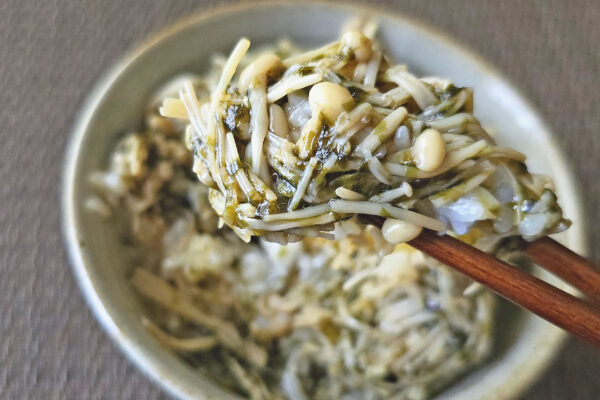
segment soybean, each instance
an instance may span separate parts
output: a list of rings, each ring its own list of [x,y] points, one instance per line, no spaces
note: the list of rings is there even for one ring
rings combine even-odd
[[[440,166],[443,162],[445,158],[445,143],[440,133],[434,129],[427,129],[418,136],[413,145],[412,152],[417,168],[426,172],[431,172]]]
[[[331,121],[335,121],[340,114],[348,109],[353,105],[354,101],[349,91],[342,86],[331,82],[322,82],[313,86],[309,93],[309,103],[313,117],[314,116],[321,113]]]
[[[387,218],[381,228],[382,234],[386,241],[393,244],[398,244],[407,242],[417,237],[422,232],[422,227],[400,220],[391,218]]]

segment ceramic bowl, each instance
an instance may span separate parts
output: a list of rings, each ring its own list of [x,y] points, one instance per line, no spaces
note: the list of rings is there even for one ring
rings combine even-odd
[[[528,164],[532,171],[546,173],[554,177],[565,215],[573,220],[573,228],[558,238],[579,253],[586,253],[585,229],[579,192],[565,158],[539,115],[514,87],[483,61],[442,35],[412,21],[388,12],[382,13],[349,5],[290,2],[270,4],[250,4],[215,10],[189,18],[162,32],[131,53],[106,73],[86,101],[77,120],[66,156],[62,194],[64,233],[74,272],[91,308],[108,334],[137,366],[169,393],[181,399],[232,399],[237,398],[197,373],[176,355],[162,347],[145,331],[140,321],[143,306],[127,280],[128,265],[113,225],[98,223],[96,215],[89,215],[83,207],[84,201],[92,192],[87,179],[90,172],[103,168],[118,133],[140,127],[147,100],[152,92],[171,76],[185,71],[202,72],[210,55],[216,52],[228,53],[240,36],[246,36],[256,45],[271,43],[284,36],[303,46],[317,46],[335,39],[343,23],[352,17],[369,14],[379,22],[379,38],[394,60],[407,64],[417,74],[447,77],[461,86],[475,87],[475,113],[485,126],[493,128],[501,144],[517,148],[529,156]],[[503,302],[499,310],[494,352],[489,361],[455,382],[439,395],[439,399],[507,399],[516,397],[546,369],[566,337],[564,332],[540,319]],[[560,282],[539,271],[540,275],[561,286]]]

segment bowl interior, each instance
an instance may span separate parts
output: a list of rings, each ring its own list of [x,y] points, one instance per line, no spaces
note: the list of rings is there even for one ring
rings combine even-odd
[[[311,3],[290,3],[236,7],[191,18],[160,34],[107,73],[85,104],[75,129],[66,160],[63,193],[64,230],[73,266],[88,301],[106,330],[136,364],[171,393],[182,398],[232,399],[233,397],[211,384],[209,379],[201,377],[176,356],[160,347],[145,331],[139,320],[144,307],[128,283],[129,266],[114,225],[99,223],[97,217],[85,212],[83,202],[93,191],[86,179],[91,172],[103,168],[117,134],[139,127],[148,98],[158,86],[173,75],[182,72],[202,72],[207,65],[209,55],[215,52],[227,53],[241,36],[248,36],[254,45],[270,43],[283,36],[305,46],[316,46],[336,39],[342,24],[350,18],[367,11],[352,6]],[[387,14],[373,13],[380,25],[379,38],[395,60],[406,64],[418,74],[448,77],[459,85],[475,87],[475,113],[485,126],[495,130],[499,143],[514,147],[527,154],[532,171],[546,173],[554,177],[565,215],[573,220],[573,227],[558,238],[576,251],[585,253],[585,229],[577,187],[560,152],[539,116],[514,88],[484,63],[443,37],[413,22]],[[557,328],[506,303],[502,303],[498,317],[497,341],[492,359],[457,382],[440,395],[439,399],[462,398],[513,398],[544,369],[564,338],[564,333]],[[559,281],[538,270],[541,276],[561,285]]]

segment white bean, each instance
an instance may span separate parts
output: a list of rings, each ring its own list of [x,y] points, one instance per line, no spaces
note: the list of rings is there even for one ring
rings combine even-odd
[[[417,237],[422,232],[422,227],[404,221],[391,218],[387,218],[381,228],[382,234],[386,241],[393,244],[405,243]]]
[[[255,77],[267,74],[270,70],[279,65],[281,61],[279,57],[272,53],[268,53],[260,56],[246,67],[241,74],[239,80],[239,89],[241,93],[245,93],[251,84]]]
[[[334,83],[328,82],[320,82],[312,87],[309,93],[309,103],[313,117],[319,113],[323,113],[327,119],[329,119],[333,123],[341,113],[348,110],[352,105],[354,101],[349,91],[344,87]]]
[[[350,48],[353,52],[357,61],[362,62],[368,61],[372,53],[371,42],[366,36],[361,33],[357,31],[348,31],[342,36],[341,40],[342,46],[346,46]]]
[[[417,138],[412,148],[412,154],[415,161],[416,165],[420,170],[428,172],[432,171],[439,167],[443,162],[445,157],[445,143],[441,134],[436,129],[425,129]]]

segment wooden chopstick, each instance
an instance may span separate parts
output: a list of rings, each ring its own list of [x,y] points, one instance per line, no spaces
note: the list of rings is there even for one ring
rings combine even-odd
[[[502,261],[448,235],[440,235],[425,228],[418,237],[412,240],[408,244],[470,277],[498,294],[573,334],[600,347],[600,310],[592,305]],[[594,283],[587,284],[582,283],[592,275],[587,269],[590,264],[579,263],[573,273],[562,271],[577,263],[569,254],[560,248],[552,252],[559,255],[556,263],[552,260],[553,270],[560,270],[562,275],[577,283],[583,291],[597,293],[598,288]],[[535,260],[546,264],[547,258],[551,257],[549,249],[557,247],[551,242],[542,241],[539,245],[528,246],[527,252],[532,253]]]
[[[580,290],[590,299],[600,304],[600,271],[589,261],[549,237],[544,237],[535,241],[526,243],[525,248],[525,253],[529,256],[531,260],[545,268]]]

